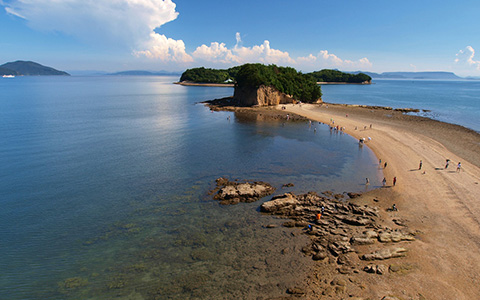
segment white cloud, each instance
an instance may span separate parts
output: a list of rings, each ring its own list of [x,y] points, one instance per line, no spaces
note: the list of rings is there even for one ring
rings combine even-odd
[[[37,30],[59,32],[93,43],[118,47],[125,47],[131,50],[138,50],[133,53],[164,60],[185,61],[191,61],[191,57],[185,52],[185,46],[182,40],[174,40],[154,32],[155,29],[177,18],[178,14],[175,10],[176,5],[170,0],[43,0],[12,0],[7,3],[1,2],[8,13],[22,18],[28,21],[29,26]]]
[[[475,50],[471,46],[467,46],[464,50],[460,50],[456,55],[455,63],[466,64],[474,67],[478,70],[480,70],[480,61],[475,61],[474,58],[475,54]]]
[[[315,57],[312,53],[305,57],[298,57],[296,60],[296,66],[301,69],[305,71],[309,71],[318,70],[326,68],[337,68],[346,70],[371,68],[373,64],[366,58],[362,58],[355,61],[344,59],[342,59],[336,55],[325,50],[321,50]]]
[[[289,64],[294,63],[294,60],[290,57],[288,52],[284,52],[280,50],[271,48],[269,40],[265,40],[263,44],[250,47],[241,46],[242,42],[240,33],[236,32],[236,44],[232,49],[228,49],[224,43],[213,42],[208,46],[204,44],[198,47],[193,54],[194,58],[212,63],[235,64],[239,64],[259,62],[267,64]]]

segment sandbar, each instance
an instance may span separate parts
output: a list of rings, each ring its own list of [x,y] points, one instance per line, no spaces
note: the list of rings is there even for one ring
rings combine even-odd
[[[377,206],[384,212],[387,223],[393,218],[406,220],[410,229],[414,228],[418,233],[416,241],[407,243],[408,253],[402,263],[410,265],[411,269],[403,274],[390,274],[382,275],[361,273],[346,276],[350,282],[354,282],[363,287],[359,296],[363,299],[380,299],[386,295],[391,295],[401,299],[479,299],[480,289],[480,134],[464,127],[417,116],[411,116],[398,111],[326,103],[322,104],[293,104],[277,106],[277,109],[302,116],[332,126],[344,127],[346,133],[358,139],[365,138],[365,146],[370,148],[382,162],[380,166],[387,181],[388,188],[380,188],[365,194],[359,202]],[[320,299],[322,291],[316,288],[324,279],[320,269],[312,275],[305,295],[305,299]],[[398,211],[392,212],[385,212],[392,204],[396,204]],[[392,184],[393,176],[397,178],[396,186]],[[445,169],[447,159],[451,160],[449,166]],[[457,165],[461,161],[461,168],[457,171]],[[339,300],[346,295],[337,295]],[[384,169],[384,162],[389,163]]]

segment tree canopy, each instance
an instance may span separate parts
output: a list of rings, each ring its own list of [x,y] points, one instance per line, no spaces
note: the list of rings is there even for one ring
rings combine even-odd
[[[201,67],[199,68],[187,69],[181,76],[180,81],[188,81],[198,83],[224,83],[229,80],[234,81],[240,67],[239,66],[226,69],[213,69]]]
[[[312,76],[301,73],[290,67],[279,67],[275,65],[251,64],[245,64],[240,67],[236,77],[236,85],[240,88],[257,88],[262,85],[275,87],[279,91],[291,96],[295,99],[305,102],[316,102],[322,95],[320,86],[317,85],[315,80]]]
[[[363,73],[354,74],[341,72],[342,71],[327,69],[322,69],[324,70],[308,73],[315,78],[317,82],[336,82],[357,83],[370,82],[372,78],[369,76]]]

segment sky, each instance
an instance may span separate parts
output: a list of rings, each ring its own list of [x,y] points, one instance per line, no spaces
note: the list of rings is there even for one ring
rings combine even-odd
[[[176,71],[180,72],[193,67],[226,68],[247,63],[261,63],[295,67],[298,71],[309,72],[326,68],[347,71],[387,72],[392,71],[447,71],[462,76],[480,76],[480,1],[410,0],[399,1],[377,0],[362,1],[354,0],[325,1],[321,0],[245,0],[241,1],[199,0],[0,0],[0,64],[17,60],[30,60],[65,71],[94,70],[112,72],[125,70]]]

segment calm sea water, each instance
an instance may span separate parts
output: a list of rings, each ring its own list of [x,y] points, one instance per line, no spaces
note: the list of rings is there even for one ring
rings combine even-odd
[[[450,123],[461,125],[476,131],[480,131],[480,81],[439,81],[417,80],[381,80],[375,79],[372,85],[322,85],[323,98],[325,102],[354,104],[387,106],[395,108],[414,108],[430,110],[430,112],[420,114],[428,117]]]
[[[257,210],[261,202],[222,207],[207,194],[219,176],[268,181],[278,188],[276,193],[332,190],[339,193],[364,189],[364,177],[370,177],[373,187],[380,184],[381,175],[372,152],[366,147],[359,148],[356,140],[346,135],[332,134],[324,125],[301,122],[246,120],[230,112],[212,112],[197,102],[232,95],[232,88],[186,87],[172,84],[176,77],[19,77],[0,80],[0,298],[5,299],[244,299],[281,295],[296,278],[284,275],[299,271],[311,261],[301,257],[289,230],[281,228],[265,229],[266,224],[281,224],[282,220],[260,214]],[[295,183],[293,188],[281,190],[281,184]]]

